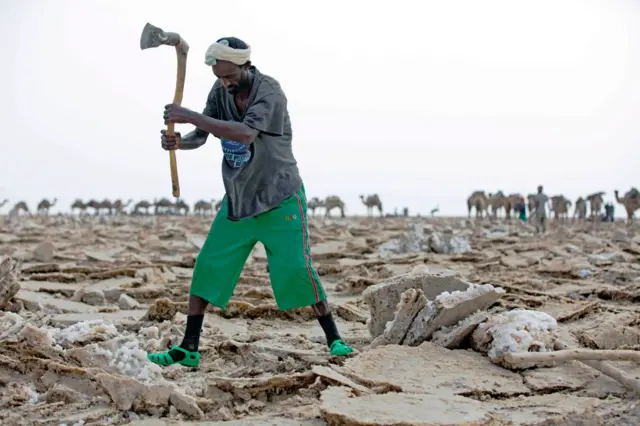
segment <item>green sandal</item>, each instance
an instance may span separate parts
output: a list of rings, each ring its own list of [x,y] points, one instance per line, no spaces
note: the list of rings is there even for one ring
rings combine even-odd
[[[333,342],[330,347],[330,354],[333,356],[345,356],[353,352],[353,348],[347,345],[342,339],[338,339]]]
[[[155,364],[163,366],[169,366],[177,363],[185,366],[190,367],[197,368],[199,364],[200,358],[199,352],[191,352],[181,347],[176,345],[169,350],[164,352],[147,354],[148,360]],[[170,354],[169,354],[171,350],[181,351],[185,356],[182,360],[178,361],[174,361]]]

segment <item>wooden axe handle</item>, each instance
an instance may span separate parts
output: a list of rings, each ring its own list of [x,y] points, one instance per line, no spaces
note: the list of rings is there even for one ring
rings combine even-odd
[[[188,45],[181,38],[180,44],[176,46],[177,60],[177,76],[173,104],[181,105],[186,77],[186,61],[188,49]],[[180,188],[178,175],[176,155],[175,151],[169,151],[172,188],[172,195],[177,198],[180,197]],[[173,122],[167,125],[167,135],[173,135],[175,126]]]

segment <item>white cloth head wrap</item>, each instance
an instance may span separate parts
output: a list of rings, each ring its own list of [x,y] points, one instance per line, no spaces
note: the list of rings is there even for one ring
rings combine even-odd
[[[231,62],[237,65],[242,65],[249,61],[250,61],[251,49],[249,45],[247,49],[235,49],[229,46],[228,45],[228,41],[223,39],[220,42],[216,42],[209,46],[205,55],[205,64],[211,66],[215,64],[217,59]]]

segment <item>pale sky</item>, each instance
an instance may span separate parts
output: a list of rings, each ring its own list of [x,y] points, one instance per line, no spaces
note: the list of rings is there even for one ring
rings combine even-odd
[[[607,191],[606,200],[613,200],[613,189],[625,191],[640,184],[640,2],[634,0],[472,1],[344,1],[245,0],[240,2],[136,0],[0,0],[1,113],[4,152],[0,157],[0,198],[27,201],[33,209],[41,197],[57,198],[65,212],[74,198],[149,198],[172,197],[168,155],[159,145],[163,106],[174,98],[176,51],[168,47],[140,51],[139,36],[146,22],[181,34],[190,45],[183,106],[200,112],[215,78],[203,60],[207,46],[222,36],[238,36],[253,47],[252,62],[263,72],[279,80],[287,96],[294,134],[293,147],[309,197],[337,194],[346,201],[348,215],[366,212],[357,195],[379,193],[387,212],[405,206],[423,213],[438,205],[442,215],[466,214],[466,196],[474,190],[531,193],[542,183],[548,195],[563,194],[572,199],[597,191]],[[222,155],[219,141],[211,135],[204,148],[177,153],[182,196],[188,203],[223,196],[220,166]],[[182,133],[192,130],[190,125],[177,125]],[[622,216],[622,206],[616,205],[616,216]]]

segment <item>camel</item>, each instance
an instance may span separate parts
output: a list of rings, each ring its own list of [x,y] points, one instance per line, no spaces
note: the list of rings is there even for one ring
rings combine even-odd
[[[551,196],[551,208],[554,213],[554,220],[563,219],[568,219],[568,214],[572,204],[570,200],[561,195]]]
[[[600,211],[603,205],[603,196],[606,192],[598,192],[590,195],[586,197],[586,201],[590,202],[589,203],[590,211],[590,216],[594,222],[596,221],[600,215]]]
[[[10,216],[19,215],[21,211],[25,212],[31,216],[31,212],[29,210],[27,205],[25,201],[20,201],[15,204],[12,208],[9,214]]]
[[[510,212],[515,209],[515,207],[519,202],[521,198],[523,198],[522,194],[518,193],[511,193],[507,198],[508,202],[507,211],[507,218],[511,217],[510,216]],[[514,216],[516,214],[515,210],[514,212]]]
[[[383,209],[381,201],[378,194],[372,194],[367,196],[361,195],[359,196],[364,205],[367,207],[367,215],[370,216],[373,214],[373,208],[378,208],[381,218],[383,215]]]
[[[154,214],[157,215],[162,215],[171,214],[172,208],[173,208],[173,204],[169,199],[165,198],[161,198],[160,200],[155,200],[153,204],[154,208]]]
[[[343,201],[336,195],[332,195],[325,198],[324,204],[325,212],[325,217],[330,217],[330,212],[335,208],[339,208],[341,212],[341,217],[344,218],[345,216],[345,205]]]
[[[439,212],[439,206],[434,207],[436,208],[431,209],[431,211],[430,211],[432,218],[435,214],[435,213]]]
[[[195,203],[194,206],[193,210],[194,214],[203,215],[205,215],[208,211],[212,216],[213,214],[213,205],[215,204],[215,200],[211,199],[213,200],[209,201],[201,200]]]
[[[476,210],[476,218],[483,218],[483,212],[487,210],[488,202],[487,196],[484,191],[474,191],[467,199],[468,215],[469,219],[471,216],[471,212],[474,207]]]
[[[491,210],[493,218],[498,218],[498,211],[501,207],[505,209],[505,217],[508,218],[510,217],[511,204],[510,206],[509,198],[504,195],[502,191],[498,191],[497,193],[493,194],[488,194],[488,205],[491,206]]]
[[[112,206],[115,211],[115,215],[125,214],[125,209],[134,201],[130,199],[125,203],[120,199],[118,199],[113,202]]]
[[[105,210],[106,215],[112,215],[114,207],[112,202],[107,199],[103,199],[99,204],[99,211]]]
[[[132,214],[134,215],[138,215],[142,214],[141,210],[144,210],[144,214],[148,215],[149,213],[149,209],[152,205],[149,201],[143,200],[135,204],[133,208]]]
[[[574,222],[577,215],[579,220],[584,220],[586,217],[587,208],[587,204],[586,200],[582,197],[580,197],[576,200],[575,204],[575,208],[574,210],[573,219],[572,219]]]
[[[71,204],[70,211],[71,209],[71,213],[73,216],[75,209],[79,210],[80,214],[85,213],[88,207],[88,205],[84,203],[81,199],[77,199]]]
[[[184,211],[184,215],[188,215],[189,211],[189,206],[181,199],[177,199],[173,206],[174,211],[178,214],[183,214],[182,212]]]
[[[57,198],[53,198],[53,202],[49,202],[49,200],[45,199],[42,200],[38,203],[37,208],[37,214],[48,215],[49,213],[49,209],[54,206],[57,202]]]
[[[100,202],[94,199],[90,199],[85,205],[85,208],[92,208],[94,211],[94,215],[98,216],[97,215],[100,213]]]
[[[100,201],[96,200],[88,200],[86,206],[87,208],[91,208],[93,209],[93,213],[96,217],[97,216],[103,211],[101,210],[107,210],[107,214],[111,214],[111,202],[108,200],[104,200]]]
[[[100,201],[94,200],[96,199],[92,199],[86,203],[86,207],[94,209],[94,215],[100,215],[103,211],[108,215],[112,215],[114,207],[112,203],[107,199]]]
[[[621,199],[619,196],[619,191],[617,190],[614,191],[616,201],[624,206],[627,214],[627,222],[630,223],[633,221],[634,213],[636,210],[640,209],[640,192],[633,186]]]
[[[536,194],[528,194],[527,197],[527,207],[529,212],[531,213],[535,211],[537,202],[536,201]]]
[[[323,207],[323,203],[318,197],[314,197],[307,201],[307,209],[312,211],[312,216],[315,216],[315,212],[317,208],[319,208]]]

